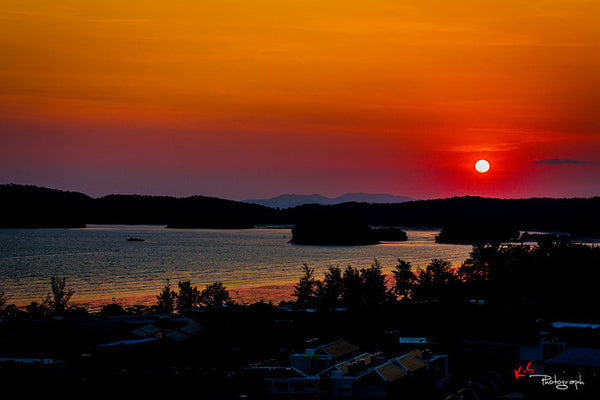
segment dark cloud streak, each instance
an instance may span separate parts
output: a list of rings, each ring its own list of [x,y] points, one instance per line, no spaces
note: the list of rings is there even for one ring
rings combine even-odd
[[[560,165],[563,164],[585,164],[589,161],[581,160],[562,159],[556,158],[552,158],[554,159],[534,160],[533,163],[538,164]]]

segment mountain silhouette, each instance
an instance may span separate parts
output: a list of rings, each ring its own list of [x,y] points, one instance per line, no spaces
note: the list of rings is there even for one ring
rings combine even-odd
[[[264,199],[243,200],[247,203],[257,204],[273,208],[291,208],[306,204],[334,205],[348,202],[371,203],[400,203],[413,200],[414,199],[404,196],[397,196],[385,193],[381,194],[374,194],[359,192],[355,193],[347,193],[337,197],[333,198],[326,197],[319,194],[302,195],[300,194],[284,194],[276,197]]]

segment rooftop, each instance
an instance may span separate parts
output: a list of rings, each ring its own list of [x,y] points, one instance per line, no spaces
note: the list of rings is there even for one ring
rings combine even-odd
[[[426,337],[400,337],[399,339],[399,343],[404,344],[418,344],[420,343],[425,344],[429,343]]]
[[[390,363],[387,363],[375,369],[380,376],[388,382],[393,382],[409,374],[403,369]]]
[[[351,343],[344,340],[338,340],[338,341],[323,345],[317,348],[322,351],[336,359],[347,356],[359,350],[359,347]]]
[[[413,356],[409,355],[404,355],[404,356],[397,358],[396,361],[403,367],[408,371],[413,372],[425,367],[426,367],[426,363],[423,361]]]
[[[333,367],[338,368],[344,375],[352,374],[351,372],[353,366],[370,366],[372,359],[371,353],[366,353],[352,359],[338,364]]]
[[[264,376],[272,379],[293,378],[304,378],[309,377],[301,371],[295,368],[291,367],[252,367],[251,369],[254,371],[261,371],[264,375]]]
[[[593,348],[573,347],[554,357],[547,360],[546,363],[555,364],[561,364],[574,366],[593,367],[600,367],[600,349]]]
[[[563,328],[585,328],[596,329],[600,328],[600,325],[594,324],[581,323],[565,322],[555,322],[551,324],[553,327],[558,329]]]

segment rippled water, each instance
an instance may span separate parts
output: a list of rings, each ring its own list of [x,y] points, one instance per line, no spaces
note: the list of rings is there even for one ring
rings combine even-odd
[[[34,230],[0,229],[0,291],[4,291],[10,303],[20,305],[39,300],[49,292],[50,276],[57,275],[66,277],[68,285],[76,291],[73,299],[95,299],[158,294],[168,278],[173,284],[187,279],[200,288],[215,281],[221,281],[230,289],[272,285],[282,285],[296,282],[301,274],[301,265],[306,263],[314,267],[319,277],[331,265],[364,267],[370,265],[377,257],[387,274],[393,268],[398,257],[412,262],[415,267],[424,267],[433,258],[443,258],[457,265],[468,257],[471,246],[438,244],[433,241],[438,230],[408,230],[409,241],[366,246],[337,247],[291,245],[288,241],[291,237],[291,229],[211,230],[206,229],[190,230],[167,229],[161,226],[90,226],[84,229],[38,229]],[[144,238],[139,242],[125,241],[129,237]]]

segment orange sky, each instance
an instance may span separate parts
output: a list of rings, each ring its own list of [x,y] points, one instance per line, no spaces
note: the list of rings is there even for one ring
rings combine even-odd
[[[14,1],[0,0],[0,183],[24,183],[81,191],[94,195],[118,192],[180,195],[201,194],[237,199],[267,197],[290,192],[338,195],[347,192],[384,192],[423,198],[470,194],[500,197],[558,196],[564,197],[600,195],[600,23],[599,1],[328,1],[111,1]],[[473,163],[487,157],[493,168],[485,175],[474,172]]]

